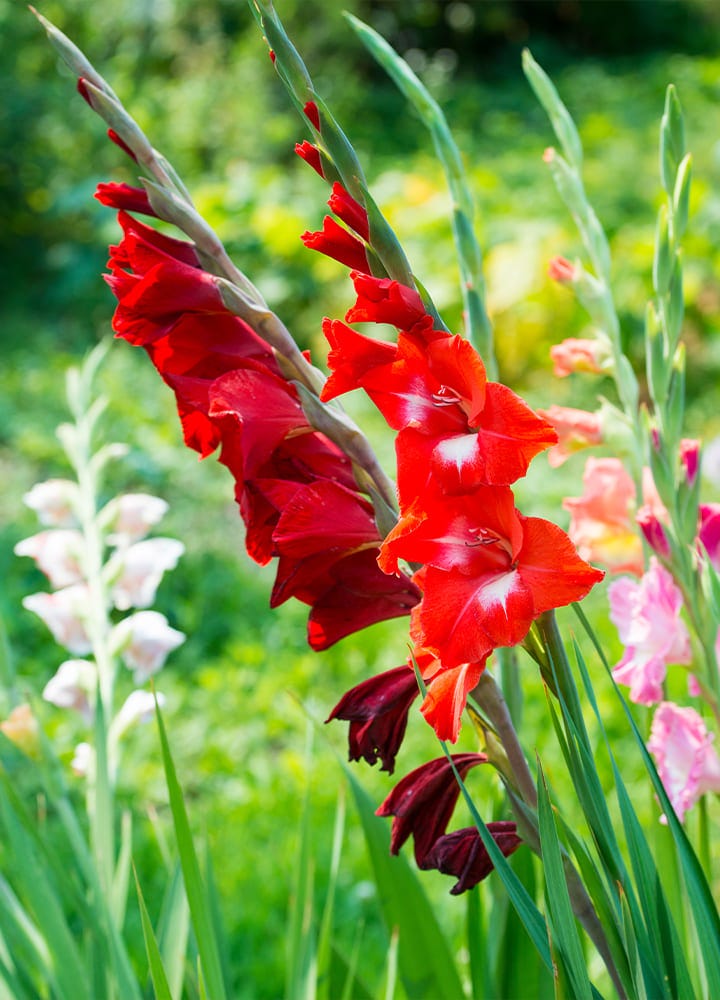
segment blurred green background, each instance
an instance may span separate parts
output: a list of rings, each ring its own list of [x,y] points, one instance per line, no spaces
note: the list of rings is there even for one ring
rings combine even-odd
[[[586,152],[585,185],[612,242],[615,289],[629,352],[639,360],[658,203],[657,132],[667,82],[677,84],[695,165],[691,223],[686,248],[689,433],[720,434],[720,279],[720,6],[711,2],[562,0],[465,2],[354,0],[344,6],[382,32],[408,60],[445,108],[474,184],[502,377],[535,404],[594,405],[595,382],[552,379],[547,348],[564,337],[582,335],[586,320],[567,293],[545,277],[549,257],[581,253],[540,156],[552,133],[520,71],[521,48],[527,44],[554,79],[579,126]],[[226,470],[183,449],[172,403],[142,353],[118,341],[105,364],[101,381],[110,401],[112,436],[131,445],[130,457],[115,470],[106,489],[155,491],[172,505],[161,532],[184,540],[188,554],[162,585],[156,606],[189,636],[159,679],[175,754],[192,813],[210,841],[232,940],[237,997],[276,997],[282,992],[284,932],[303,787],[311,783],[320,896],[329,856],[334,802],[343,779],[334,753],[345,756],[344,725],[336,724],[317,739],[312,774],[305,773],[304,746],[308,713],[321,722],[349,685],[405,659],[405,623],[378,626],[318,657],[304,645],[305,609],[295,605],[268,612],[271,573],[248,562]],[[0,0],[0,170],[3,364],[0,370],[0,568],[2,608],[19,670],[30,693],[38,694],[63,657],[38,621],[20,607],[22,596],[45,586],[40,573],[11,553],[14,543],[37,529],[21,495],[37,480],[66,473],[53,429],[65,416],[63,370],[109,331],[114,300],[101,279],[108,244],[118,237],[114,216],[91,198],[99,180],[134,181],[132,166],[109,141],[22,2]],[[320,227],[327,190],[292,151],[305,134],[275,75],[250,12],[241,0],[151,0],[99,6],[78,0],[37,5],[82,48],[185,180],[201,210],[298,339],[322,360],[321,318],[342,315],[352,301],[344,269],[303,249],[299,233]],[[278,0],[276,6],[323,94],[359,152],[376,198],[395,227],[417,272],[454,329],[460,325],[460,299],[448,221],[448,197],[427,136],[357,42],[334,0]],[[338,940],[349,952],[358,926],[364,926],[366,980],[374,991],[379,981],[386,948],[359,832],[350,828],[341,882]],[[133,734],[126,761],[124,794],[141,815],[164,807],[155,733],[151,727]],[[519,493],[522,509],[564,520],[561,496],[579,494],[583,459],[579,456],[549,477],[544,458]],[[543,692],[534,670],[527,667],[526,739],[528,748],[542,747]],[[58,710],[38,707],[60,753],[69,759],[82,728]],[[447,896],[449,880],[430,872],[425,881],[446,922],[459,933],[464,911]],[[437,751],[417,718],[397,767],[400,774]],[[149,818],[139,829],[138,853],[150,900],[158,850]],[[349,401],[388,459],[392,445],[361,399]],[[619,652],[599,593],[591,599],[612,657]],[[390,779],[363,767],[362,779],[378,802],[389,791]],[[477,779],[473,788],[490,814],[496,793]]]

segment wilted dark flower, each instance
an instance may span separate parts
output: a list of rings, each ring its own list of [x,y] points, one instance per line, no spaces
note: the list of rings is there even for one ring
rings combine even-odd
[[[412,771],[399,782],[376,812],[380,816],[393,816],[390,851],[395,855],[409,836],[413,834],[415,858],[419,867],[424,867],[425,859],[435,843],[444,833],[456,804],[460,790],[447,757],[442,757],[429,762]],[[453,754],[452,760],[462,779],[471,768],[488,760],[486,754],[476,753]]]
[[[451,894],[457,895],[471,888],[490,874],[494,867],[478,831],[475,827],[466,827],[439,837],[420,865],[424,869],[436,869],[442,873],[455,876],[458,880],[451,890]],[[509,821],[488,822],[487,826],[497,845],[506,858],[513,853],[522,842],[516,831],[516,823]]]
[[[406,664],[375,676],[350,689],[337,704],[326,721],[337,719],[349,721],[349,760],[358,760],[364,758],[368,764],[374,765],[379,757],[383,763],[381,769],[393,774],[395,759],[405,732],[410,705],[419,692],[414,672]]]

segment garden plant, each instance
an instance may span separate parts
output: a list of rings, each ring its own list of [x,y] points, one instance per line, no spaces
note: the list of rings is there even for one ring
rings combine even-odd
[[[348,761],[332,765],[353,807],[338,797],[329,869],[320,883],[314,874],[310,789],[300,817],[296,855],[276,860],[293,871],[290,913],[284,944],[286,997],[560,997],[683,998],[720,996],[720,922],[713,842],[720,763],[713,741],[720,721],[720,506],[706,491],[702,442],[687,431],[684,242],[692,226],[692,167],[680,94],[669,84],[659,128],[655,232],[644,316],[628,330],[614,297],[610,243],[585,191],[581,136],[553,82],[527,49],[521,67],[547,119],[549,146],[537,153],[577,231],[582,254],[569,260],[555,247],[548,277],[585,312],[585,328],[554,330],[553,380],[533,389],[536,409],[503,380],[471,184],[443,111],[413,70],[375,30],[349,14],[345,25],[393,82],[432,144],[447,186],[462,310],[453,330],[434,299],[433,274],[417,273],[345,133],[283,26],[281,4],[249,0],[260,38],[303,131],[294,150],[317,185],[327,185],[329,214],[297,236],[345,281],[342,306],[333,294],[311,353],[293,334],[293,310],[277,313],[253,280],[252,254],[236,262],[178,174],[88,58],[43,15],[34,12],[116,149],[121,179],[99,183],[95,197],[118,217],[105,278],[116,301],[112,324],[118,343],[99,345],[66,379],[71,420],[57,431],[73,476],[40,482],[25,497],[44,528],[14,548],[34,560],[52,589],[24,599],[69,655],[42,689],[44,700],[77,714],[87,731],[68,768],[39,724],[7,655],[4,678],[13,711],[2,725],[0,912],[0,997],[265,997],[263,984],[236,982],[233,933],[222,925],[222,884],[183,787],[169,706],[152,681],[189,626],[152,609],[165,572],[183,576],[182,542],[150,535],[168,508],[159,497],[114,487],[128,449],[108,439],[108,402],[97,387],[99,372],[130,346],[144,348],[153,392],[172,394],[179,418],[178,437],[203,460],[216,456],[242,521],[247,554],[259,570],[272,609],[293,601],[307,607],[306,642],[316,654],[304,768],[332,728],[346,727]],[[163,865],[151,878],[136,847],[139,816],[120,789],[128,738],[153,717],[166,784],[167,824],[153,814]],[[362,829],[380,922],[345,948],[333,930],[344,901],[343,841],[350,828]],[[337,690],[323,675],[326,650],[348,648],[380,634],[383,668]],[[585,409],[557,404],[559,379],[580,384]],[[375,801],[365,786],[365,764],[386,773],[385,793]],[[270,625],[257,676],[278,670]],[[575,496],[562,496],[581,450],[589,453]],[[380,973],[369,973],[365,949],[382,955]],[[253,831],[237,828],[238,851]]]

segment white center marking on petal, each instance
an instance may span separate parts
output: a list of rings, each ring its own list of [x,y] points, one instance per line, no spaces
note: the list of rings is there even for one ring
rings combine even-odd
[[[480,605],[487,610],[494,605],[500,604],[505,612],[507,599],[514,590],[518,581],[517,571],[510,572],[494,577],[487,583],[482,585],[477,592],[477,598]]]
[[[477,442],[477,434],[463,434],[447,438],[439,442],[435,448],[435,452],[443,462],[455,465],[459,474],[465,463],[471,461],[475,453]]]

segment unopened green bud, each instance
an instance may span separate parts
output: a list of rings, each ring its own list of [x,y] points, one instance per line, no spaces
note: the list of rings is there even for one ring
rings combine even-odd
[[[525,49],[522,55],[522,65],[527,79],[541,104],[548,115],[565,157],[573,169],[579,173],[582,168],[583,153],[581,141],[577,129],[569,112],[559,96],[554,84],[532,56],[529,50]]]
[[[661,120],[660,137],[660,168],[663,187],[670,196],[673,192],[676,175],[681,161],[685,154],[685,147],[684,124],[682,111],[675,87],[671,84],[667,89],[664,113]]]
[[[685,408],[685,349],[684,344],[679,344],[673,360],[666,412],[666,425],[668,440],[668,447],[674,450],[678,447],[682,432]]]
[[[673,221],[675,240],[681,239],[687,227],[692,170],[692,159],[691,154],[687,154],[683,159],[678,170],[673,193]]]
[[[657,313],[653,302],[648,302],[645,315],[646,369],[648,384],[651,397],[657,406],[663,405],[667,395],[667,390],[671,372],[671,366],[665,350],[665,341]]]
[[[668,208],[665,204],[660,207],[657,222],[653,266],[653,283],[656,293],[661,296],[665,294],[669,287],[672,273],[673,261],[673,251],[670,243],[668,223]]]
[[[682,272],[682,262],[680,252],[676,251],[669,289],[668,299],[665,310],[667,334],[671,349],[676,345],[679,339],[684,317],[684,302]]]

